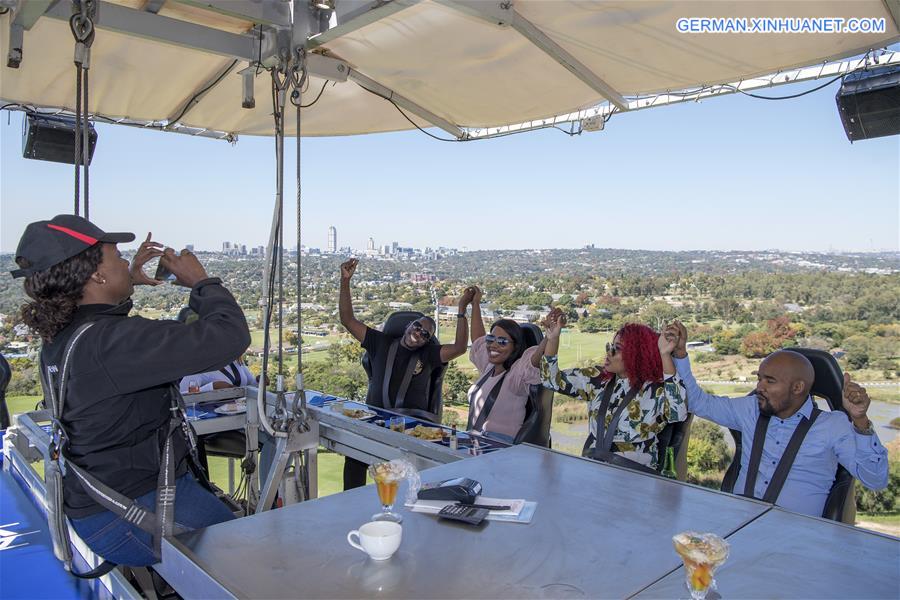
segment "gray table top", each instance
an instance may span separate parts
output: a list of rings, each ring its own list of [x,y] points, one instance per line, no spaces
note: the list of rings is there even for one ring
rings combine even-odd
[[[846,525],[802,515],[775,508],[729,537],[730,556],[715,574],[719,594],[726,598],[843,598],[900,598],[900,540]],[[637,598],[689,598],[682,567],[639,594]],[[712,600],[718,596],[713,592],[707,599]]]
[[[624,597],[637,592],[679,567],[680,560],[672,548],[671,535],[690,528],[727,536],[769,509],[764,504],[533,447],[519,446],[437,467],[421,473],[424,482],[466,475],[482,482],[487,497],[535,499],[539,505],[530,525],[490,522],[477,529],[404,510],[403,541],[398,553],[385,563],[376,563],[346,543],[346,533],[364,524],[379,507],[375,490],[371,486],[245,518],[178,536],[172,543],[175,550],[204,569],[210,578],[238,597],[269,598],[331,598],[398,597],[413,598]]]

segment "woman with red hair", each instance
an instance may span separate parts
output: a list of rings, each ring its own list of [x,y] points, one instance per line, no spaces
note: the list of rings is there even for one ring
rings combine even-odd
[[[547,317],[547,343],[541,367],[543,385],[558,392],[587,401],[589,408],[589,433],[581,455],[594,459],[639,469],[659,471],[666,457],[660,456],[657,435],[670,423],[687,419],[686,395],[684,385],[677,376],[671,356],[675,344],[645,325],[628,323],[617,332],[612,342],[607,344],[607,353],[604,365],[583,368],[559,369],[557,355],[561,330],[566,319],[558,308]]]

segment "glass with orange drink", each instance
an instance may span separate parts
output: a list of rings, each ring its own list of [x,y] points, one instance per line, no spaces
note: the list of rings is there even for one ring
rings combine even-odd
[[[686,531],[673,536],[673,542],[676,551],[681,557],[684,563],[686,575],[686,583],[691,595],[692,600],[704,600],[710,589],[716,589],[714,575],[715,571],[727,558],[729,551],[729,546],[727,542],[715,534]]]
[[[373,520],[393,521],[398,523],[402,521],[401,515],[393,511],[393,507],[396,500],[400,482],[404,479],[406,473],[403,465],[395,462],[386,462],[368,466],[369,474],[374,479],[380,501],[382,505],[382,512],[372,516]]]

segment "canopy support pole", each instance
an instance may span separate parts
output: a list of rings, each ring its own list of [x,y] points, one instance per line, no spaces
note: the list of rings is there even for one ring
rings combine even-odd
[[[348,78],[373,93],[393,102],[398,106],[405,109],[431,124],[443,130],[458,139],[465,138],[465,133],[461,128],[395,92],[353,69],[350,69]]]

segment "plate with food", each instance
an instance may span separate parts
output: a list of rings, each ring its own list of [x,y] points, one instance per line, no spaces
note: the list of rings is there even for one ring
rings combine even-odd
[[[431,427],[420,425],[406,430],[405,433],[418,439],[426,441],[441,441],[443,438],[443,429],[436,427]]]
[[[373,412],[364,409],[360,409],[344,406],[340,411],[342,415],[352,419],[362,420],[369,419],[377,416],[377,414]]]
[[[214,412],[218,414],[227,416],[241,414],[246,412],[247,406],[245,402],[229,402],[231,403],[224,404],[215,408]]]

